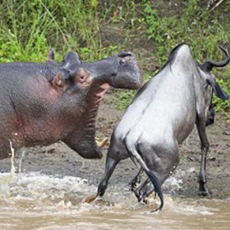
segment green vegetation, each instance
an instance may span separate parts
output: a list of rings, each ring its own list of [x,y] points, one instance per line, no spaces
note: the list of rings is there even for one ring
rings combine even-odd
[[[146,27],[147,39],[153,41],[157,49],[155,56],[158,66],[162,66],[166,61],[168,57],[168,54],[173,47],[183,42],[189,44],[192,49],[194,57],[201,63],[207,58],[215,60],[223,60],[222,52],[217,48],[220,44],[230,50],[229,42],[230,40],[230,25],[229,23],[230,17],[227,10],[230,6],[230,2],[227,0],[225,6],[218,11],[210,13],[204,6],[200,6],[198,0],[190,0],[183,4],[184,6],[179,12],[173,11],[170,16],[167,7],[164,13],[160,12],[159,8],[162,8],[158,5],[154,4],[154,1],[145,1],[142,1],[143,10],[138,19],[134,20],[138,24],[134,27],[141,27],[140,24],[145,24]],[[230,95],[230,68],[229,65],[222,70],[214,69],[213,71],[217,78],[217,80],[225,91]],[[230,112],[230,100],[224,102],[215,97],[214,96],[213,102],[214,102],[216,111],[221,111]],[[121,98],[127,101],[127,93],[121,93]],[[126,103],[123,102],[120,106],[125,107]],[[176,1],[178,6],[181,1]],[[128,92],[133,96],[135,93],[132,94]]]
[[[157,42],[158,46],[157,58],[161,65],[167,60],[167,51],[176,45],[184,41],[190,45],[197,60],[203,60],[204,56],[217,60],[222,58],[222,54],[217,48],[220,44],[225,46],[229,51],[230,32],[230,24],[225,22],[230,21],[230,17],[222,12],[218,12],[214,14],[199,6],[197,0],[190,0],[182,15],[176,15],[169,18],[159,16],[158,11],[153,8],[150,3],[145,3],[144,11],[146,15],[145,19],[148,26],[147,32],[149,39],[153,39]],[[220,84],[228,93],[230,96],[230,70],[229,66],[225,68],[225,72],[219,73],[218,70],[214,71],[217,77],[217,80]],[[216,111],[224,110],[225,111],[230,111],[230,101],[222,101],[215,97],[214,98],[214,102]],[[226,9],[229,9],[230,4],[228,1],[224,12],[227,13]]]
[[[196,0],[182,1],[170,1],[143,0],[139,1],[135,0],[128,1],[124,0],[110,0],[106,1],[98,0],[61,0],[57,1],[53,0],[2,0],[0,6],[0,62],[19,61],[45,61],[46,55],[51,46],[55,51],[57,60],[61,60],[62,56],[69,50],[73,50],[77,51],[83,60],[91,60],[100,59],[106,56],[117,52],[121,49],[131,49],[137,54],[148,79],[163,65],[166,60],[171,49],[176,45],[182,42],[188,43],[192,49],[194,56],[198,61],[203,62],[206,57],[216,60],[222,59],[222,54],[218,48],[218,45],[222,45],[230,50],[229,42],[230,40],[230,16],[228,10],[230,7],[230,1],[225,1],[213,11],[208,10],[206,4]],[[230,95],[230,67],[228,66],[220,70],[214,70],[219,82]],[[119,93],[118,107],[124,109],[130,102],[136,91],[123,91]],[[215,98],[214,101],[217,110],[224,110],[226,113],[230,111],[230,100],[223,102]]]
[[[0,6],[0,62],[13,61],[40,61],[44,60],[50,47],[54,48],[58,55],[59,60],[69,49],[77,50],[84,60],[91,60],[103,57],[104,55],[109,54],[117,47],[102,47],[99,34],[99,19],[97,9],[98,0],[89,0],[85,1],[81,0],[61,0],[57,1],[53,0],[25,0],[21,1],[9,0],[3,0]]]

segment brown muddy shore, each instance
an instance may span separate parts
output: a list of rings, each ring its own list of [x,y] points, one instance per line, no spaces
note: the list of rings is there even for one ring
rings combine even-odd
[[[46,147],[40,147],[25,149],[25,154],[22,163],[22,172],[39,172],[43,174],[53,175],[62,177],[67,175],[85,178],[91,183],[97,185],[103,176],[106,155],[108,144],[103,148],[104,156],[102,160],[87,160],[82,158],[77,154],[71,150],[64,144],[60,142]],[[210,151],[208,155],[207,166],[207,173],[208,187],[212,193],[211,198],[230,199],[230,121],[220,114],[217,114],[215,124],[209,127],[207,131],[210,144]],[[198,193],[198,188],[197,177],[199,172],[200,152],[199,148],[200,144],[195,127],[192,133],[180,147],[180,162],[172,177],[182,181],[180,188],[175,191],[173,195],[178,196],[199,198]],[[102,102],[98,116],[97,127],[97,137],[101,139],[111,136],[113,128],[117,125],[122,116],[123,112],[114,108],[114,95],[109,93]],[[131,160],[128,159],[121,162],[117,167],[110,181],[110,184],[121,186],[129,186],[129,183],[135,175],[138,170]],[[10,158],[0,160],[0,172],[10,172]],[[164,193],[173,193],[165,188],[164,187]],[[19,159],[19,153],[16,158]]]

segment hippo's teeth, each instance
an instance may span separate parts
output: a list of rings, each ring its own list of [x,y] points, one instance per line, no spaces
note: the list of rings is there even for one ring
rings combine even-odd
[[[102,140],[101,141],[97,140],[96,141],[97,145],[99,148],[103,148],[106,144],[108,141],[108,137],[107,137]]]

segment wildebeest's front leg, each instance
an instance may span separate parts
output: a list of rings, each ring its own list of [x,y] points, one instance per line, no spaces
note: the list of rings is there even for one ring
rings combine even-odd
[[[103,178],[98,187],[97,196],[103,196],[107,188],[108,184],[108,182],[115,168],[119,161],[120,160],[117,160],[109,156],[107,156],[106,162],[105,173]]]
[[[199,177],[199,194],[205,196],[209,195],[209,191],[207,187],[206,170],[206,162],[207,154],[209,150],[209,143],[207,137],[205,125],[205,119],[200,117],[198,117],[196,123],[196,124],[198,131],[199,136],[201,143],[201,161]]]

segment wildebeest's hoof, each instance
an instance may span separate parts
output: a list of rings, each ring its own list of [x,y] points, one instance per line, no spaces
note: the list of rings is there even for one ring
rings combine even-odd
[[[199,190],[198,194],[201,196],[207,196],[212,194],[209,190],[205,181],[205,184],[204,182],[200,182]]]
[[[209,190],[204,190],[206,191],[200,191],[199,190],[198,195],[203,196],[208,196],[212,194]]]
[[[96,195],[92,195],[85,197],[82,202],[85,203],[90,203],[94,201],[97,197]]]

